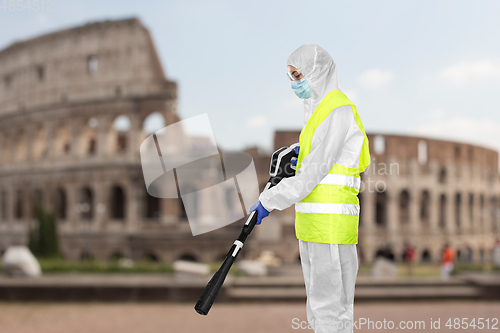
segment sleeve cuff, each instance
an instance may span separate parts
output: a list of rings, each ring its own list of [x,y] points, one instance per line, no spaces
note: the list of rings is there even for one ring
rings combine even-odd
[[[265,209],[269,212],[273,211],[271,210],[273,209],[269,209],[267,204],[267,200],[263,197],[263,193],[261,193],[260,197],[259,195],[259,200],[264,209]]]

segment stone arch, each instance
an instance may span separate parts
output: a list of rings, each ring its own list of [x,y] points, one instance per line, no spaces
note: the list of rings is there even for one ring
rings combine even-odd
[[[385,257],[386,252],[385,248],[380,248],[376,250],[374,258],[383,257]]]
[[[461,213],[462,197],[461,193],[457,192],[455,195],[455,219],[455,224],[457,228],[460,228],[461,226],[461,217],[462,219]]]
[[[142,123],[142,130],[143,134],[142,137],[144,138],[154,133],[162,128],[166,126],[166,120],[164,115],[160,112],[156,111],[157,112],[152,112],[145,116]]]
[[[124,220],[126,214],[125,209],[126,197],[125,192],[122,187],[118,185],[111,186],[110,195],[110,205],[109,203],[110,211],[110,217],[113,219]]]
[[[36,72],[38,80],[39,81],[41,82],[44,81],[45,77],[45,67],[43,65],[40,65],[36,66]]]
[[[47,151],[47,143],[46,141],[47,131],[45,127],[46,126],[40,125],[35,129],[35,132],[33,138],[32,145],[33,151],[32,149],[33,159],[36,160],[40,160],[46,157]]]
[[[441,167],[439,173],[438,180],[440,184],[446,184],[447,178],[447,172],[445,166]]]
[[[98,60],[97,55],[93,54],[91,55],[89,55],[87,59],[87,70],[89,74],[92,74],[97,73],[98,69]]]
[[[65,155],[69,153],[71,148],[71,141],[70,130],[69,126],[66,122],[62,122],[56,127],[54,141],[54,156],[58,156]]]
[[[143,218],[154,219],[159,219],[161,214],[161,203],[160,199],[152,196],[146,191],[145,190],[144,201]]]
[[[14,218],[20,220],[18,219],[22,219],[24,216],[24,203],[23,198],[24,198],[22,189],[18,189],[16,192],[15,202],[14,209]]]
[[[428,190],[423,190],[421,194],[420,203],[420,219],[423,223],[428,224],[430,219],[430,195]]]
[[[66,191],[62,188],[58,188],[54,190],[52,200],[52,204],[56,217],[60,220],[65,220],[67,217],[67,200]]]
[[[86,186],[80,189],[79,194],[79,202],[77,205],[77,209],[80,215],[80,218],[84,220],[92,220],[94,216],[94,197],[92,189]]]
[[[127,151],[129,147],[129,137],[131,126],[131,120],[129,116],[125,114],[121,114],[116,116],[111,124],[108,135],[109,137],[109,146],[111,150],[110,153],[123,153]]]
[[[87,250],[83,250],[80,254],[80,258],[79,256],[80,261],[92,261],[96,258],[95,257],[92,252],[91,252]]]
[[[33,218],[37,218],[38,211],[41,207],[43,202],[43,195],[41,190],[39,189],[35,189],[32,194],[31,207],[31,217]]]
[[[199,262],[198,257],[195,255],[191,253],[184,253],[180,255],[179,254],[178,260],[182,260],[194,262]]]
[[[439,219],[438,224],[441,229],[445,229],[446,227],[446,212],[447,198],[445,194],[441,194],[440,196],[439,205]]]
[[[376,225],[382,226],[386,226],[387,224],[387,211],[388,199],[386,191],[382,191],[382,192],[377,191],[376,193],[375,208],[375,219]]]
[[[154,263],[160,262],[160,258],[159,257],[156,253],[152,252],[148,252],[144,254],[143,259],[143,260],[151,262],[156,262]]]
[[[408,223],[410,219],[410,196],[409,191],[405,189],[400,192],[399,199],[399,217],[400,223]]]
[[[474,219],[474,195],[473,193],[469,193],[469,212],[469,219],[471,222],[472,223]]]
[[[422,252],[421,259],[422,262],[429,262],[433,259],[432,258],[430,250],[426,249],[425,248]]]
[[[7,212],[8,202],[7,191],[4,189],[3,188],[0,192],[0,216],[2,220],[7,220],[8,216]]]
[[[424,140],[420,140],[418,143],[417,151],[418,151],[417,155],[417,159],[419,163],[419,164],[423,165],[427,163],[428,157],[428,146],[426,141]]]
[[[98,118],[92,117],[86,121],[81,129],[79,137],[80,144],[79,145],[79,150],[78,155],[83,156],[95,155],[97,152],[97,129],[99,125]]]

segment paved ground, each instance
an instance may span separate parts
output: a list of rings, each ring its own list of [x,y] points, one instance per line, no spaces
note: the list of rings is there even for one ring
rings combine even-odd
[[[144,304],[138,303],[120,304],[98,303],[82,304],[72,303],[68,304],[60,303],[49,304],[41,303],[0,303],[0,332],[11,333],[156,333],[164,332],[171,333],[261,333],[313,331],[297,328],[305,319],[305,306],[299,303],[287,304],[280,303],[276,304],[216,304],[207,317],[196,314],[191,304]],[[366,325],[355,332],[432,332],[436,331],[459,332],[500,332],[500,324],[496,324],[496,329],[491,329],[492,318],[500,318],[500,302],[463,302],[411,303],[366,303],[355,306],[355,316],[359,326],[361,318],[375,322],[385,320],[394,322],[397,328],[401,321],[424,321],[426,329],[366,329]],[[489,318],[490,329],[457,329],[445,327],[446,321],[450,318],[466,318],[469,323],[474,318]],[[431,317],[433,321],[441,319],[441,330],[430,328]]]

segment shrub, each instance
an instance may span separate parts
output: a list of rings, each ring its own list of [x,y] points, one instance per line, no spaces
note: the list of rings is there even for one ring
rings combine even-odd
[[[29,231],[29,247],[35,256],[43,258],[55,258],[60,257],[60,251],[58,234],[57,229],[57,224],[55,214],[46,210],[42,207],[39,207],[37,211],[37,225]]]

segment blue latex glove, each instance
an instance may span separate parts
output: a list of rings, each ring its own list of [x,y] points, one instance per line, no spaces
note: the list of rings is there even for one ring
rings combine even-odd
[[[293,151],[294,149],[294,151],[297,155],[298,157],[299,153],[299,147],[301,146],[298,146],[294,147]],[[299,157],[295,158],[292,158],[291,163],[294,166],[296,166],[297,162],[297,158]]]
[[[269,215],[269,211],[268,211],[264,208],[259,199],[259,201],[250,208],[249,212],[256,211],[257,211],[257,220],[256,225],[257,225],[261,224],[261,220]]]

